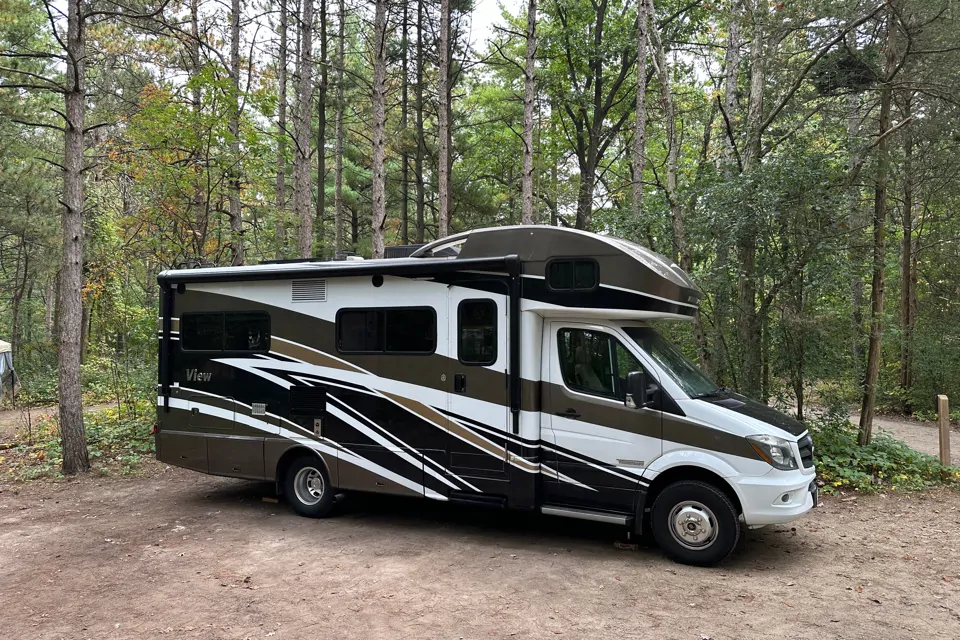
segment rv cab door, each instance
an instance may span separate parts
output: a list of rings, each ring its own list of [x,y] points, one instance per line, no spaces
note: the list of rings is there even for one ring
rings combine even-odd
[[[612,328],[579,322],[552,321],[544,323],[543,342],[544,346],[542,428],[544,451],[542,467],[544,502],[633,514],[640,476],[645,467],[661,454],[661,412],[653,407],[628,408],[624,401],[624,387],[628,373],[643,369],[638,358]]]

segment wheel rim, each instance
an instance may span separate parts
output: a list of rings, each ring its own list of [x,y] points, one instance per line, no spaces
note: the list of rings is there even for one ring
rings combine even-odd
[[[711,510],[700,502],[689,500],[677,504],[671,511],[669,519],[671,533],[676,541],[685,548],[693,550],[703,550],[711,546],[717,538],[718,526],[716,518]]]
[[[316,505],[322,498],[325,488],[323,477],[320,471],[314,467],[308,466],[299,470],[294,480],[294,491],[298,500],[305,505],[310,506]]]

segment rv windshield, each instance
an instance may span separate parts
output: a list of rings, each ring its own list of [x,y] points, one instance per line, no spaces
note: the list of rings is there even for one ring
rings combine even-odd
[[[723,392],[681,353],[679,349],[650,327],[624,327],[627,333],[643,351],[656,361],[662,370],[692,398],[708,396]]]

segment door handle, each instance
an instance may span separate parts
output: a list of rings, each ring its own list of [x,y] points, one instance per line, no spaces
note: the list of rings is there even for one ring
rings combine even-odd
[[[457,393],[466,393],[466,375],[462,373],[454,375],[454,391]]]
[[[556,415],[559,416],[568,418],[573,419],[577,419],[581,417],[581,414],[574,409],[570,408],[565,411],[561,412],[556,412]]]

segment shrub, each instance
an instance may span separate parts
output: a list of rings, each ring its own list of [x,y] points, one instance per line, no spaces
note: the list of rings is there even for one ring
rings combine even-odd
[[[139,401],[83,415],[91,464],[95,471],[109,475],[126,475],[138,470],[145,457],[152,457],[154,452],[154,440],[151,434],[151,427],[155,419],[155,410],[150,402]],[[40,415],[29,434],[23,430],[17,434],[15,445],[12,449],[0,453],[0,470],[7,479],[27,480],[39,477],[59,477],[62,463],[62,450],[58,424],[55,414]]]
[[[823,483],[824,492],[834,494],[846,489],[870,493],[885,490],[919,490],[933,485],[944,484],[960,486],[960,468],[941,465],[937,458],[915,451],[902,442],[882,433],[875,435],[870,445],[860,446],[857,440],[858,430],[843,413],[831,412],[808,421],[815,446],[815,458],[818,476]]]

